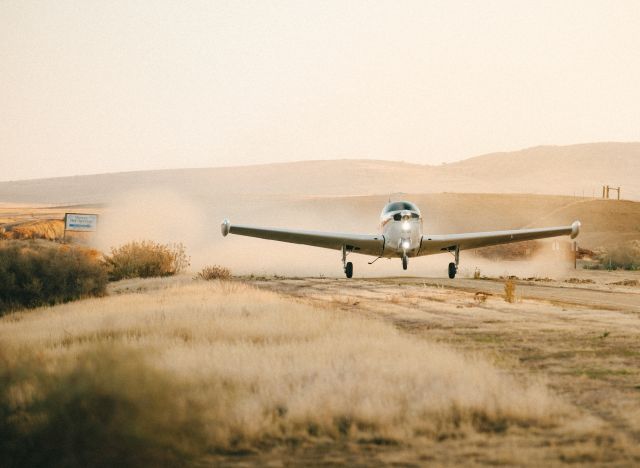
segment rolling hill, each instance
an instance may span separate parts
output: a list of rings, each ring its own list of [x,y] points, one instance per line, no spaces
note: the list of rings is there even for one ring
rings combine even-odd
[[[344,160],[312,161],[231,167],[132,172],[5,182],[0,182],[0,203],[33,203],[68,204],[107,203],[130,192],[148,189],[169,191],[202,200],[213,200],[226,196],[348,196],[399,193],[434,193],[451,192],[474,193],[524,193],[600,197],[602,184],[621,186],[623,199],[640,200],[640,143],[595,143],[566,146],[541,146],[520,151],[489,154],[468,159],[457,163],[434,166],[375,160]]]

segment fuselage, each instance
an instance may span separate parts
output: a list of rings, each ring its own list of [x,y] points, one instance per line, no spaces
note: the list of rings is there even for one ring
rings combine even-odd
[[[384,236],[385,242],[383,257],[413,257],[417,256],[421,245],[423,225],[423,220],[420,211],[416,205],[412,203],[404,201],[398,202],[391,202],[386,205],[381,213],[380,222],[381,234]]]

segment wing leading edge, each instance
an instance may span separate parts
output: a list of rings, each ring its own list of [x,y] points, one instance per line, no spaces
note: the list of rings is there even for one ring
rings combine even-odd
[[[384,249],[384,237],[381,235],[371,235],[340,233],[330,233],[314,231],[294,230],[275,228],[266,228],[243,225],[233,225],[226,219],[222,224],[221,229],[224,236],[230,233],[234,234],[291,243],[307,245],[337,250],[341,250],[345,245],[347,250],[362,254],[378,256],[381,255]]]
[[[573,239],[579,234],[581,224],[576,220],[571,226],[567,226],[537,229],[529,229],[485,232],[439,235],[425,235],[424,234],[418,256],[434,254],[444,251],[451,251],[456,249],[465,250],[502,244],[568,235]]]

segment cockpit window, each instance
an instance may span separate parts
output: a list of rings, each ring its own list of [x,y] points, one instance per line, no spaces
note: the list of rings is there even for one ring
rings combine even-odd
[[[383,211],[383,215],[390,212],[406,210],[415,212],[419,214],[420,212],[416,205],[410,202],[403,201],[399,202],[395,202],[387,204]]]

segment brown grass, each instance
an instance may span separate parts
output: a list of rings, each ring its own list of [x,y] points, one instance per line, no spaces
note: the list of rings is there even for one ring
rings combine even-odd
[[[47,220],[33,220],[16,223],[8,227],[0,227],[0,239],[12,240],[21,240],[42,239],[55,241],[63,238],[64,234],[64,221],[49,219]]]
[[[512,279],[507,279],[504,284],[504,300],[509,303],[514,303],[516,299],[516,294],[515,296],[516,288],[516,284],[514,280]]]
[[[260,447],[289,440],[377,440],[408,441],[418,438],[434,439],[484,432],[503,432],[510,427],[553,426],[567,410],[542,384],[519,382],[478,357],[467,356],[443,346],[406,336],[387,323],[305,305],[237,283],[216,282],[170,286],[159,290],[94,299],[30,313],[17,313],[0,321],[0,344],[7,362],[18,362],[24,349],[38,349],[37,368],[50,369],[53,375],[67,375],[63,362],[72,362],[89,352],[100,357],[105,352],[134,352],[144,357],[140,364],[171,382],[185,383],[178,391],[170,388],[172,404],[165,411],[180,413],[171,417],[182,422],[188,405],[201,403],[197,421],[210,450],[234,450]],[[111,388],[128,392],[131,385],[140,387],[135,398],[156,398],[154,379],[140,381],[123,376]],[[75,380],[62,379],[69,392],[75,391]],[[8,396],[15,405],[30,394]],[[81,422],[67,420],[68,430]]]
[[[228,268],[216,265],[204,267],[195,277],[195,279],[200,279],[209,281],[212,280],[227,280],[231,278],[231,272]]]
[[[162,244],[148,240],[130,242],[119,247],[111,249],[111,253],[105,259],[109,267],[109,275],[111,280],[117,280],[140,277],[141,278],[171,276],[183,271],[190,265],[190,259],[183,244]]]
[[[601,267],[607,269],[640,270],[640,240],[633,240],[624,243],[620,243],[609,247],[597,255],[597,259]]]

